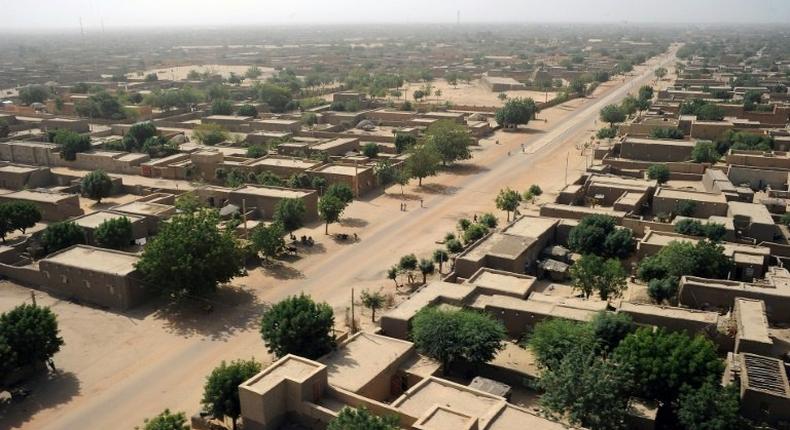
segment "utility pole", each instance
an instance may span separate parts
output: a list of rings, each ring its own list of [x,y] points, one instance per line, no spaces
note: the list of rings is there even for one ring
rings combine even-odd
[[[247,224],[246,213],[246,199],[242,199],[242,213],[243,223],[244,235],[245,239],[249,239],[248,234]]]
[[[352,334],[356,332],[355,321],[355,313],[354,292],[354,288],[352,288],[351,291],[351,332]]]
[[[566,155],[565,177],[565,184],[567,187],[568,183],[568,174],[569,160],[569,156],[570,152],[569,151]]]

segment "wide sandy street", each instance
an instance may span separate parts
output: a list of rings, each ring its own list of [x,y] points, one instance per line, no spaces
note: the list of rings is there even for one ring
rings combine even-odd
[[[123,315],[83,307],[38,293],[38,302],[51,306],[60,318],[65,347],[55,358],[60,373],[34,385],[29,399],[0,409],[0,428],[53,429],[131,429],[166,408],[193,413],[198,410],[204,378],[221,360],[254,357],[265,362],[270,361],[258,332],[258,321],[267,304],[303,291],[334,306],[338,322],[342,325],[352,288],[358,292],[366,288],[393,288],[384,271],[403,254],[414,252],[419,257],[429,256],[445,232],[453,230],[458,218],[492,210],[504,223],[504,214],[495,210],[493,200],[499,189],[508,186],[522,191],[535,182],[546,192],[542,200],[550,200],[568,179],[573,181],[589,160],[575,145],[590,139],[601,106],[615,102],[653,78],[653,71],[660,63],[666,66],[674,63],[674,52],[637,69],[625,84],[620,80],[601,85],[592,98],[575,100],[545,111],[523,133],[498,133],[482,142],[471,159],[438,176],[426,179],[420,189],[413,180],[402,197],[399,186],[390,187],[385,194],[371,195],[350,205],[341,224],[330,225],[330,232],[356,232],[360,237],[359,243],[337,243],[323,234],[323,224],[296,233],[312,235],[319,243],[307,257],[263,269],[258,268],[234,282],[239,288],[223,292],[212,314],[190,309],[174,315],[152,304]],[[29,290],[3,282],[0,286],[0,312],[9,309],[30,297]],[[403,198],[407,204],[407,212],[398,211]]]

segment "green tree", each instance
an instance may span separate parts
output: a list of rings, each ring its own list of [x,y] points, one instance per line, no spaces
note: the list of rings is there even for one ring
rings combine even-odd
[[[211,115],[232,115],[233,111],[233,105],[229,100],[225,99],[215,99],[212,103],[210,111]]]
[[[102,198],[109,196],[111,194],[113,185],[110,177],[102,170],[94,170],[82,178],[81,185],[82,193],[90,198],[96,200],[99,204]]]
[[[89,151],[91,148],[90,137],[86,135],[84,136],[69,130],[56,130],[51,136],[50,141],[59,146],[60,157],[68,161],[75,161],[77,153]]]
[[[437,249],[433,251],[432,257],[433,261],[439,265],[439,273],[442,273],[443,264],[448,261],[449,261],[449,257],[448,252],[443,249]]]
[[[441,120],[429,125],[425,132],[424,139],[425,144],[434,148],[439,155],[443,164],[446,165],[456,161],[470,159],[471,155],[469,148],[472,142],[466,127],[451,120]]]
[[[663,67],[659,67],[655,69],[654,73],[655,75],[658,79],[659,80],[663,79],[667,74],[667,69]]]
[[[724,253],[724,249],[721,245],[705,240],[700,240],[696,244],[685,241],[672,241],[655,255],[643,259],[640,263],[638,270],[638,277],[646,282],[654,279],[671,278],[677,281],[682,276],[694,276],[723,279],[733,270],[733,262]]]
[[[560,318],[550,318],[537,323],[527,341],[527,346],[533,353],[539,366],[545,369],[557,369],[568,354],[576,348],[591,349],[595,347],[595,340],[591,325]]]
[[[669,277],[664,278],[657,278],[651,279],[648,283],[648,294],[656,303],[661,304],[667,301],[671,301],[676,297],[678,290],[678,283],[676,279]]]
[[[669,127],[653,127],[649,133],[649,137],[656,139],[683,139],[685,136],[681,129]]]
[[[716,381],[720,378],[724,368],[722,360],[718,358],[715,345],[703,336],[690,337],[683,332],[669,332],[662,328],[641,328],[628,336],[614,349],[613,358],[618,364],[632,370],[634,381],[639,381],[639,385],[635,388],[635,394],[643,398],[669,403],[677,399],[683,384],[696,389],[706,382]]]
[[[491,213],[485,213],[480,216],[479,221],[481,224],[489,228],[489,229],[493,229],[497,227],[498,223],[498,221],[496,217]]]
[[[463,239],[466,244],[470,244],[482,238],[488,233],[488,227],[482,224],[478,223],[474,223],[464,230],[463,235]]]
[[[435,273],[435,267],[433,261],[429,259],[420,259],[418,266],[423,278],[423,284],[427,283],[426,282],[427,275]]]
[[[529,121],[533,119],[538,109],[533,99],[529,98],[511,98],[506,102],[502,108],[496,109],[495,118],[498,124],[506,128],[516,128],[520,125],[526,125]]]
[[[596,314],[590,322],[590,326],[597,343],[599,350],[606,351],[612,351],[625,337],[636,329],[636,327],[629,314],[619,312],[617,313],[605,311],[601,311]]]
[[[23,234],[26,234],[26,229],[32,227],[41,220],[41,212],[34,203],[25,201],[12,201],[6,203],[0,204],[0,218],[2,218],[2,223],[9,231],[18,230]]]
[[[365,144],[362,148],[362,153],[367,157],[373,159],[373,158],[377,158],[379,152],[379,148],[377,144],[372,142]]]
[[[105,91],[101,91],[91,95],[87,99],[77,103],[75,109],[78,115],[85,117],[119,120],[125,119],[127,116],[117,96],[112,95]]]
[[[416,145],[417,139],[414,135],[405,133],[396,133],[394,142],[396,151],[399,154],[404,152]]]
[[[412,320],[411,336],[417,349],[422,353],[441,362],[445,373],[449,372],[450,365],[458,360],[462,360],[474,366],[483,364],[493,359],[498,351],[502,349],[506,331],[502,323],[483,313],[465,309],[447,310],[434,307],[426,307],[419,311]]]
[[[433,146],[429,145],[421,145],[411,149],[411,155],[406,161],[405,167],[408,177],[414,177],[418,178],[418,185],[421,186],[423,178],[437,174],[439,163],[442,161],[441,156]]]
[[[385,416],[381,417],[373,414],[363,407],[359,408],[344,407],[340,412],[337,417],[332,420],[327,427],[327,430],[399,430],[399,421],[397,415]]]
[[[182,194],[175,199],[175,206],[177,210],[181,213],[186,213],[190,214],[195,212],[203,208],[204,206],[198,197],[192,192]]]
[[[610,128],[614,128],[616,123],[624,122],[625,118],[625,114],[617,105],[611,104],[601,109],[600,114],[600,118],[602,121],[610,124]]]
[[[49,308],[28,304],[22,304],[0,315],[0,356],[14,360],[0,364],[0,368],[11,369],[46,362],[51,362],[52,357],[59,351],[64,342],[60,335],[56,316]],[[5,347],[6,353],[1,352]]]
[[[218,124],[214,123],[205,123],[207,124],[202,124],[195,128],[192,133],[193,137],[199,142],[206,145],[215,145],[228,139],[229,135],[225,128]]]
[[[583,293],[587,300],[593,292],[597,292],[602,300],[619,297],[626,288],[626,274],[619,261],[615,259],[610,259],[606,260],[602,257],[592,254],[583,255],[578,261],[571,266],[570,271],[573,282],[573,288],[577,289]]]
[[[224,361],[210,373],[206,381],[201,402],[208,412],[215,417],[229,417],[232,421],[233,429],[236,430],[237,420],[241,413],[238,386],[261,371],[261,364],[253,359],[249,360],[236,360],[228,364]]]
[[[398,173],[389,160],[379,160],[374,167],[374,174],[376,177],[378,184],[383,187],[386,193],[386,187],[394,182]]]
[[[180,214],[172,217],[168,223],[163,223],[160,231],[146,246],[136,266],[142,274],[144,279],[150,286],[164,295],[177,300],[189,296],[200,296],[214,292],[219,284],[227,282],[236,276],[243,275],[243,255],[231,233],[219,230],[219,215],[213,210],[201,210],[193,213]]]
[[[190,426],[188,425],[186,416],[183,412],[173,413],[169,409],[165,409],[163,412],[151,419],[145,419],[142,430],[189,430]],[[140,430],[140,428],[136,426],[136,430]]]
[[[275,222],[280,222],[286,232],[292,232],[302,227],[306,213],[306,207],[304,201],[298,198],[284,198],[276,205],[273,216]]]
[[[21,88],[18,93],[20,100],[23,104],[28,105],[35,103],[43,103],[48,99],[50,95],[50,91],[46,86],[42,85],[29,85]]]
[[[552,413],[549,415],[556,418],[565,417],[574,425],[594,430],[626,429],[625,420],[628,408],[628,388],[631,383],[628,373],[621,368],[616,367],[595,354],[591,349],[586,349],[576,346],[566,355],[555,369],[550,369],[542,373],[538,383],[543,392],[540,401],[541,405]]]
[[[262,145],[249,145],[246,150],[246,156],[250,158],[258,158],[262,157],[267,154],[268,151],[266,147]]]
[[[262,75],[262,71],[255,65],[251,65],[246,71],[244,76],[249,79],[256,79]]]
[[[507,221],[510,222],[510,213],[514,211],[519,207],[522,197],[518,192],[508,187],[500,190],[495,200],[496,208],[507,212]]]
[[[131,222],[127,217],[123,216],[122,217],[109,219],[102,222],[96,229],[94,234],[96,242],[99,246],[114,249],[121,249],[127,247],[133,239],[133,231]]]
[[[697,112],[697,119],[703,121],[719,121],[723,120],[725,111],[720,106],[713,104],[704,104]]]
[[[328,234],[328,227],[330,223],[338,222],[346,206],[346,204],[337,197],[330,195],[324,195],[319,201],[318,208],[320,216],[325,223],[325,234]]]
[[[737,386],[733,384],[723,387],[714,381],[707,381],[695,390],[687,386],[682,387],[678,402],[677,414],[679,423],[687,430],[737,430],[751,428],[740,415],[740,398]]]
[[[709,141],[698,141],[692,150],[691,156],[693,161],[699,163],[714,163],[718,161],[720,154],[716,150],[714,143]]]
[[[354,198],[354,194],[350,186],[344,183],[334,183],[327,188],[323,196],[332,196],[337,198],[346,205],[352,202]]]
[[[239,110],[235,112],[242,116],[246,116],[257,117],[258,115],[258,110],[255,106],[247,104],[248,105],[243,105],[239,106]]]
[[[446,242],[446,247],[448,252],[451,253],[455,254],[461,252],[463,249],[463,244],[457,239],[451,239]]]
[[[261,334],[269,352],[281,357],[292,354],[312,359],[320,357],[329,352],[335,345],[335,340],[333,332],[334,324],[334,315],[331,307],[325,303],[316,303],[308,296],[303,294],[286,298],[273,306],[263,315],[261,323]]]
[[[281,253],[285,246],[284,236],[285,232],[281,223],[274,222],[268,225],[260,225],[254,228],[250,238],[256,251],[264,255],[265,260],[266,259],[275,257]]]
[[[384,306],[386,299],[384,295],[379,291],[375,291],[371,292],[367,289],[362,292],[361,299],[364,306],[370,309],[372,313],[371,320],[373,322],[375,322],[375,318],[376,310],[380,309]]]
[[[48,225],[42,233],[41,238],[42,245],[48,254],[67,248],[73,245],[85,243],[85,237],[83,229],[72,221],[63,221]]]
[[[632,232],[628,229],[617,229],[615,219],[606,215],[592,215],[583,218],[576,227],[572,228],[569,235],[568,244],[571,249],[577,253],[623,258],[629,255],[633,248]]]
[[[656,180],[660,184],[666,183],[669,179],[670,176],[670,172],[668,168],[665,164],[654,164],[648,167],[647,173],[649,179]]]
[[[271,111],[277,113],[284,112],[287,106],[292,99],[291,93],[288,89],[281,86],[269,83],[257,84],[254,88],[260,100],[268,105]]]

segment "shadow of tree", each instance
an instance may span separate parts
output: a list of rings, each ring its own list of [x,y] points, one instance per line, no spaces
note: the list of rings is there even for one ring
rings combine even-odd
[[[386,194],[387,198],[404,201],[412,201],[419,200],[421,196],[414,194],[406,193],[400,194],[402,193],[398,193],[396,194]]]
[[[261,265],[261,269],[263,273],[276,279],[282,280],[301,279],[305,277],[303,273],[297,269],[287,265],[280,261],[271,261]]]
[[[355,228],[361,228],[367,226],[369,223],[365,219],[348,217],[340,220],[339,224],[344,227]]]
[[[38,412],[46,409],[50,409],[67,402],[80,393],[80,381],[73,372],[43,372],[22,384],[32,392],[28,397],[18,402],[0,402],[0,424],[5,428],[18,428],[28,421]]]
[[[467,163],[462,164],[456,164],[446,169],[446,172],[453,175],[458,175],[462,176],[473,175],[491,170],[489,168],[475,164]]]
[[[250,290],[240,286],[226,285],[220,287],[214,295],[205,299],[190,299],[175,303],[171,303],[157,310],[154,314],[155,318],[163,320],[165,329],[172,333],[185,337],[198,336],[204,336],[214,340],[226,340],[237,332],[257,326],[260,317],[266,308],[265,304],[260,302],[256,295]]]
[[[448,195],[455,194],[460,188],[458,187],[445,185],[441,184],[434,183],[430,184],[424,184],[420,189],[424,192],[428,194],[439,194]]]

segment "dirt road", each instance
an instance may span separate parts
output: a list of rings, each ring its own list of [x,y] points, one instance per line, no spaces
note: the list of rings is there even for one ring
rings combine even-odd
[[[60,318],[66,345],[56,358],[61,373],[34,386],[34,394],[25,401],[0,410],[0,428],[59,429],[130,429],[167,407],[192,413],[198,409],[204,378],[221,360],[255,357],[263,361],[269,360],[258,332],[258,320],[266,305],[302,291],[335,306],[337,319],[342,322],[352,289],[393,288],[383,273],[400,255],[412,252],[425,258],[438,246],[433,242],[452,230],[457,219],[492,210],[504,222],[504,214],[495,212],[493,200],[499,189],[506,186],[521,190],[535,182],[545,190],[547,199],[565,185],[566,171],[569,179],[575,178],[588,161],[574,145],[589,138],[601,107],[613,103],[651,79],[654,68],[671,63],[675,55],[668,55],[638,69],[626,83],[612,82],[602,85],[592,98],[571,101],[539,114],[549,122],[533,121],[525,133],[499,133],[481,143],[473,158],[448,172],[424,181],[424,187],[409,186],[402,197],[398,185],[381,194],[352,203],[340,225],[331,225],[330,231],[360,234],[360,242],[350,244],[338,243],[323,235],[322,224],[296,233],[312,235],[319,242],[310,255],[292,262],[253,271],[235,283],[242,288],[224,293],[212,315],[188,310],[176,316],[149,306],[124,315],[94,310],[45,296],[39,302],[50,305]],[[27,298],[29,290],[4,284],[0,291],[0,310],[5,310]],[[408,205],[405,212],[397,209],[403,201]]]

